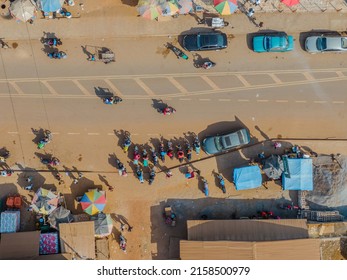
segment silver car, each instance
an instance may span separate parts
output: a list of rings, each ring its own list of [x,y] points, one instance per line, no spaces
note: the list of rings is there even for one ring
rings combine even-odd
[[[322,35],[320,36],[310,36],[306,38],[305,43],[305,47],[306,51],[311,53],[332,52],[340,52],[347,51],[347,37],[337,36],[326,36]]]

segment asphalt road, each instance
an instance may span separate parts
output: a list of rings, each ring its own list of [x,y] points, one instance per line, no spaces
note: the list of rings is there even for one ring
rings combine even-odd
[[[118,155],[120,141],[115,132],[123,129],[131,132],[134,143],[143,144],[153,138],[179,138],[193,131],[201,137],[239,127],[249,127],[254,141],[275,137],[322,138],[345,138],[346,97],[344,88],[347,78],[346,54],[331,54],[311,55],[304,52],[299,45],[299,35],[296,36],[296,50],[290,53],[276,54],[255,54],[247,46],[247,37],[241,35],[229,39],[229,47],[224,51],[199,53],[202,58],[209,58],[218,64],[215,68],[208,70],[196,69],[193,65],[194,56],[190,53],[188,61],[178,60],[173,54],[166,51],[163,44],[177,39],[167,37],[107,40],[102,41],[64,40],[61,49],[69,53],[66,60],[51,60],[47,58],[39,41],[20,41],[15,49],[0,50],[0,97],[2,108],[0,123],[3,145],[13,148],[25,165],[36,164],[32,155],[36,150],[32,129],[44,128],[52,130],[55,140],[48,150],[54,154],[63,153],[73,162],[83,156],[84,168],[106,170],[109,163],[105,159],[109,150],[98,147],[112,147]],[[87,54],[82,51],[81,45],[87,45],[87,51],[94,53],[94,46],[106,46],[116,53],[116,63],[108,64],[87,61]],[[159,115],[154,107],[160,99],[177,109],[177,114],[170,116]],[[100,99],[109,91],[118,93],[123,99],[123,103],[116,106],[104,105]]]

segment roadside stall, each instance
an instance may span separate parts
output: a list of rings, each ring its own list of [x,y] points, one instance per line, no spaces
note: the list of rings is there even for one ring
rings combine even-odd
[[[233,178],[236,189],[237,190],[244,190],[257,188],[261,186],[262,184],[262,177],[260,168],[256,165],[254,166],[249,166],[240,168],[236,168],[234,169]]]

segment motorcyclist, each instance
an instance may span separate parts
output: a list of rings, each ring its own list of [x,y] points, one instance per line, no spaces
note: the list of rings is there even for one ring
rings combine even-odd
[[[209,62],[204,62],[203,67],[204,69],[208,69],[212,67],[212,62],[208,61]]]

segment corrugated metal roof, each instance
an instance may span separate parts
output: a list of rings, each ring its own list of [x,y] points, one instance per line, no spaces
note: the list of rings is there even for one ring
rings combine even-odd
[[[308,234],[307,223],[305,219],[282,219],[278,220],[274,219],[266,219],[262,220],[191,220],[187,221],[188,235],[188,240],[210,241],[219,240],[242,241],[271,241],[278,240],[299,239],[308,238]]]
[[[245,242],[223,241],[194,241],[180,240],[180,256],[182,260],[320,260],[320,241],[317,239],[296,239],[294,240],[264,242]]]

